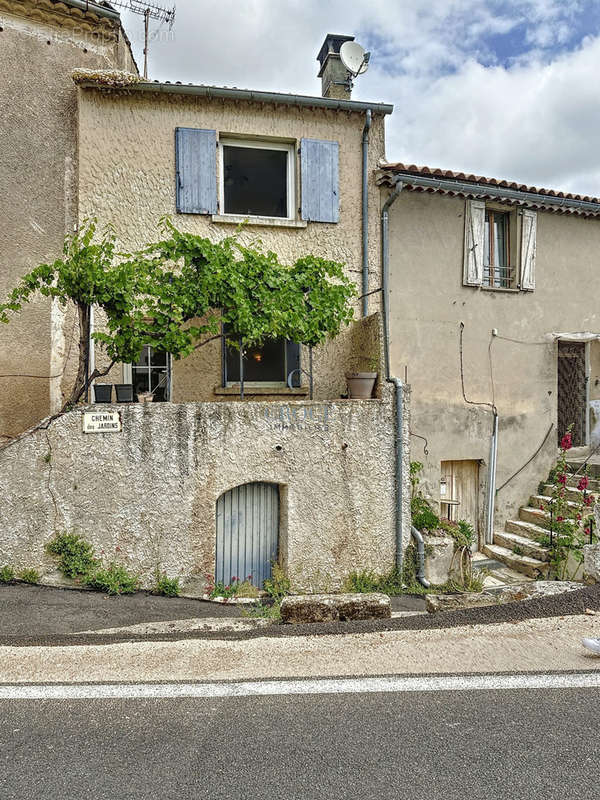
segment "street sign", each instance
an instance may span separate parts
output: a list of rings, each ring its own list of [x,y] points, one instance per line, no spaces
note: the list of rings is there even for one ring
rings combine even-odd
[[[97,433],[120,432],[122,428],[121,418],[118,412],[83,412],[83,433]]]

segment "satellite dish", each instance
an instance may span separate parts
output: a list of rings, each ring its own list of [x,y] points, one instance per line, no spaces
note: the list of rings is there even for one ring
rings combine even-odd
[[[370,57],[370,53],[365,51],[361,45],[353,41],[346,41],[341,45],[340,52],[340,57],[343,64],[351,75],[355,77],[367,71]]]

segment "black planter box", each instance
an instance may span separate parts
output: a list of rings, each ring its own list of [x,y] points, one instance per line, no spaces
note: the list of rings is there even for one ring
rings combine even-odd
[[[134,401],[134,393],[133,384],[115,384],[117,403],[129,403]]]
[[[111,403],[112,399],[112,384],[94,384],[93,388],[95,401],[97,403]]]

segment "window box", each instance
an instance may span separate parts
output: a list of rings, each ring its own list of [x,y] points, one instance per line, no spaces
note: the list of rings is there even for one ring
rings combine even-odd
[[[95,403],[112,403],[112,384],[94,384],[93,387],[94,393]]]

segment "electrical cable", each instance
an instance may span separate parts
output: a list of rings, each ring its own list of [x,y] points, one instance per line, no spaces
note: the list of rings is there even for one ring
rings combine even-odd
[[[461,386],[463,399],[465,403],[477,406],[484,406],[492,409],[493,413],[497,416],[497,410],[495,404],[483,401],[482,402],[469,400],[466,396],[464,382],[463,348],[463,338],[464,324],[461,320],[460,326],[459,345],[460,366]]]
[[[541,444],[525,464],[505,481],[501,486],[496,489],[496,494],[502,489],[530,464],[542,449],[554,427],[554,423],[551,424]]]

